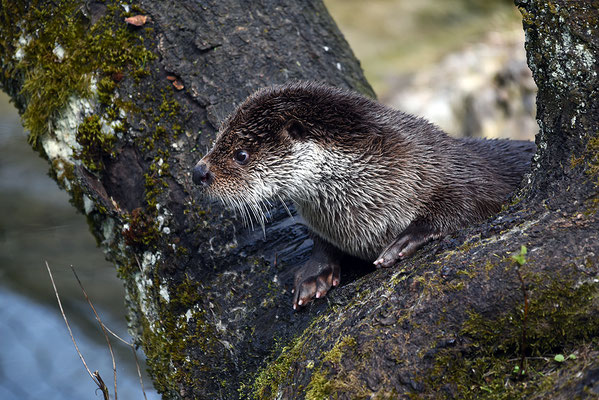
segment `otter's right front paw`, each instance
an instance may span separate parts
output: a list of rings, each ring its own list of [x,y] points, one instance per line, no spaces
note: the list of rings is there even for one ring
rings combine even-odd
[[[304,306],[314,299],[324,297],[332,287],[339,285],[340,281],[340,268],[338,263],[329,263],[310,260],[296,272],[293,294],[294,292],[293,305],[294,310],[300,309],[298,307]]]

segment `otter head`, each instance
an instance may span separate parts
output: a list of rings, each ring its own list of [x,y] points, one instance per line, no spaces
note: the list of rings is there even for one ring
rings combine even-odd
[[[312,186],[318,179],[318,169],[314,162],[317,157],[316,145],[309,132],[314,128],[306,118],[306,101],[300,101],[287,90],[276,87],[261,90],[251,96],[223,123],[212,148],[193,168],[193,182],[201,187],[206,194],[240,210],[245,217],[253,216],[262,223],[270,199],[296,198],[305,196],[307,186]]]

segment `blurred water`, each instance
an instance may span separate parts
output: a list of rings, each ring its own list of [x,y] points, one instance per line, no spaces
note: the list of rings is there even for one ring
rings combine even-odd
[[[28,146],[18,114],[4,93],[0,94],[0,322],[0,400],[23,399],[69,399],[102,398],[77,355],[57,305],[56,300],[45,266],[45,261],[49,262],[67,315],[79,347],[92,371],[97,370],[113,394],[112,364],[105,339],[71,271],[71,265],[75,269],[104,323],[126,340],[131,341],[126,328],[123,284],[116,277],[115,267],[105,261],[103,253],[96,245],[83,216],[78,214],[68,201],[68,197],[47,174],[50,166]],[[124,399],[143,399],[131,348],[112,339],[117,361],[118,396]],[[160,398],[152,388],[150,379],[146,376],[144,382],[149,400]],[[139,350],[138,357],[144,358]]]

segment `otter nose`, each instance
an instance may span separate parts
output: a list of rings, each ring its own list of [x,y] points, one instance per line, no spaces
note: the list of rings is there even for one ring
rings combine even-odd
[[[213,175],[209,170],[208,166],[205,162],[201,161],[193,168],[192,175],[192,179],[195,184],[205,186],[209,185],[212,181]]]

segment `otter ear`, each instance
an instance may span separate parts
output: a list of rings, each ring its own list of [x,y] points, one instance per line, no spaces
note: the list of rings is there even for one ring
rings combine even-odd
[[[292,119],[286,123],[283,129],[283,132],[293,139],[296,140],[304,140],[306,133],[306,129],[300,121]]]

